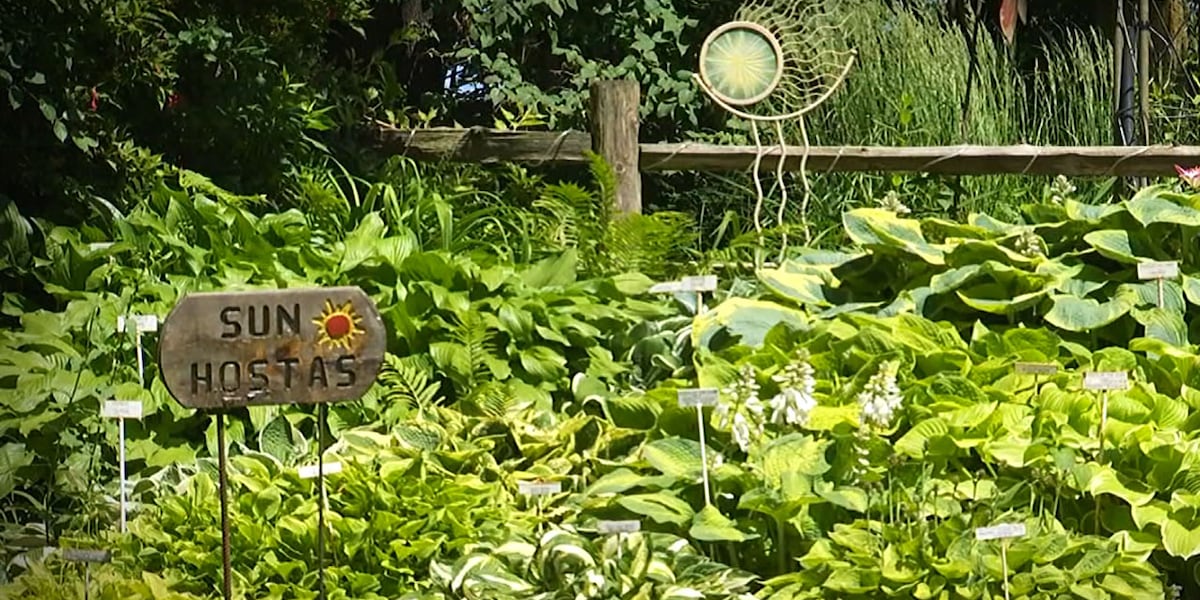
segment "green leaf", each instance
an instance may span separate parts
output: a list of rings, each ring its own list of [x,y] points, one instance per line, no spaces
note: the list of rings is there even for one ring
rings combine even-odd
[[[743,344],[754,347],[760,346],[770,330],[782,323],[800,330],[806,329],[810,320],[805,313],[773,302],[734,297],[723,302],[715,308],[696,317],[692,333],[692,339],[694,347],[707,347],[713,336],[722,331],[739,338]]]
[[[1135,264],[1144,260],[1136,254],[1132,246],[1128,232],[1123,230],[1100,230],[1085,234],[1084,240],[1103,255],[1119,262]]]
[[[1126,203],[1127,210],[1134,218],[1144,225],[1149,225],[1153,223],[1170,223],[1192,227],[1200,227],[1200,211],[1190,207],[1181,205],[1168,199],[1163,193],[1166,189],[1156,186],[1142,188],[1131,200]]]
[[[558,256],[544,259],[520,274],[523,280],[530,288],[560,287],[573,283],[576,279],[576,272],[578,260],[577,254],[574,249],[570,249]]]
[[[34,453],[26,452],[24,444],[14,443],[8,443],[0,448],[0,499],[4,498],[14,491],[16,484],[16,477],[18,469],[32,464],[34,457]]]
[[[522,368],[527,372],[536,377],[541,381],[551,382],[566,378],[567,374],[566,359],[559,353],[546,346],[534,346],[523,351],[518,355]]]
[[[1200,525],[1189,527],[1172,516],[1161,526],[1161,533],[1163,548],[1172,556],[1187,559],[1200,554]]]
[[[587,488],[584,494],[590,496],[608,494],[620,494],[637,487],[656,488],[668,488],[676,479],[669,476],[645,476],[626,468],[621,468],[605,475]]]
[[[860,208],[843,213],[843,223],[847,234],[855,243],[866,246],[895,248],[914,255],[933,265],[945,265],[945,258],[943,249],[927,242],[922,234],[919,221],[901,218],[891,211],[874,208]]]
[[[699,443],[693,440],[676,437],[672,437],[653,441],[642,447],[642,457],[654,468],[665,475],[682,479],[691,479],[698,475],[702,469]]]
[[[1051,297],[1054,303],[1051,309],[1045,316],[1046,321],[1057,327],[1070,331],[1085,332],[1100,328],[1115,321],[1128,312],[1131,308],[1127,301],[1119,298],[1103,303],[1091,298],[1083,298],[1067,295],[1056,295]]]
[[[673,495],[663,492],[657,492],[648,494],[638,494],[619,497],[616,502],[624,508],[639,515],[645,516],[659,523],[668,523],[678,525],[682,525],[690,521],[694,513],[691,507],[687,503]]]
[[[1173,345],[1183,347],[1188,345],[1187,326],[1181,313],[1163,308],[1153,308],[1146,310],[1135,309],[1130,312],[1135,320],[1145,327],[1145,337],[1161,340]]]
[[[830,442],[818,440],[810,436],[797,433],[792,433],[773,440],[762,449],[761,459],[764,479],[771,485],[780,486],[782,479],[786,474],[796,474],[815,477],[825,473],[831,468],[825,458],[825,452]]]
[[[748,533],[743,531],[737,527],[736,523],[726,517],[714,506],[708,505],[695,514],[689,534],[693,539],[716,542],[718,541],[741,542],[758,538],[758,534]]]

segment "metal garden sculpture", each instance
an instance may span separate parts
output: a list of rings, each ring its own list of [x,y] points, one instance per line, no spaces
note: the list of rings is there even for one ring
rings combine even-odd
[[[709,97],[726,111],[750,122],[756,153],[752,169],[757,198],[753,218],[756,231],[761,241],[764,194],[760,173],[762,158],[774,148],[763,145],[759,126],[771,125],[778,140],[779,155],[776,176],[781,196],[777,217],[782,233],[781,258],[787,247],[787,232],[782,226],[788,199],[783,175],[787,151],[784,122],[797,121],[802,145],[800,173],[804,189],[800,213],[806,243],[812,242],[806,217],[811,189],[805,171],[810,143],[803,117],[828,99],[843,82],[853,63],[855,51],[843,47],[842,23],[828,10],[828,0],[751,0],[740,9],[733,20],[712,31],[701,48],[699,72],[694,78]]]

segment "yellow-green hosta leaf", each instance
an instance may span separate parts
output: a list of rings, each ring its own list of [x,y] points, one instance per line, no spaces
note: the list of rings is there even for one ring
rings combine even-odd
[[[1085,332],[1103,327],[1115,321],[1128,312],[1131,308],[1127,301],[1119,298],[1103,303],[1091,298],[1083,298],[1067,295],[1051,295],[1054,304],[1051,309],[1045,316],[1046,321],[1057,327],[1070,331]]]
[[[1161,536],[1164,549],[1171,555],[1185,560],[1200,554],[1200,524],[1193,527],[1176,520],[1173,515],[1161,525]]]
[[[1131,313],[1135,320],[1145,327],[1145,337],[1154,339],[1158,339],[1175,346],[1188,346],[1188,331],[1181,312],[1164,308],[1152,308],[1147,310],[1133,309]]]
[[[665,492],[647,494],[637,494],[618,498],[617,503],[624,508],[632,512],[649,518],[658,523],[669,523],[677,525],[682,525],[688,522],[693,516],[693,511],[690,505],[677,497]]]
[[[1165,524],[1169,517],[1171,509],[1167,503],[1160,500],[1154,499],[1147,503],[1139,506],[1132,507],[1131,512],[1133,520],[1139,529],[1145,531],[1148,525],[1155,525],[1161,527]]]
[[[756,347],[761,345],[768,331],[781,323],[785,323],[797,329],[805,329],[809,323],[809,318],[805,313],[774,302],[744,298],[730,298],[711,310],[702,314],[696,318],[692,333],[693,347],[705,347],[712,336],[722,329],[734,336],[740,337],[742,343],[749,346]]]
[[[706,541],[720,541],[741,542],[759,538],[757,534],[744,532],[737,527],[736,523],[726,517],[714,506],[708,505],[695,514],[689,534],[694,539]]]
[[[1139,506],[1149,503],[1154,497],[1153,492],[1135,490],[1131,486],[1142,487],[1137,482],[1129,481],[1110,467],[1099,465],[1095,463],[1088,463],[1075,467],[1075,473],[1080,483],[1084,485],[1086,490],[1094,496],[1106,494],[1119,498],[1132,506]]]
[[[697,441],[676,437],[654,440],[642,447],[642,458],[648,462],[651,466],[667,476],[685,479],[693,477],[699,474],[702,467],[700,445]]]
[[[818,306],[830,306],[834,304],[827,296],[826,286],[828,282],[823,278],[816,274],[787,272],[777,269],[765,269],[759,273],[759,278],[767,288],[784,298],[803,304],[808,304]]]
[[[1139,191],[1126,205],[1128,212],[1143,225],[1149,225],[1153,223],[1171,223],[1186,226],[1195,227],[1200,226],[1200,211],[1171,200],[1174,195],[1164,194],[1165,189],[1157,187],[1147,187]]]
[[[1096,231],[1086,234],[1084,240],[1103,255],[1119,262],[1134,264],[1143,262],[1144,258],[1137,256],[1133,248],[1127,231],[1110,229]]]
[[[761,460],[764,479],[774,485],[779,485],[786,472],[809,476],[818,476],[828,471],[830,466],[825,459],[825,452],[830,442],[815,439],[807,435],[796,433],[792,433],[771,441],[762,451]]]
[[[924,420],[914,426],[894,444],[894,448],[899,453],[917,459],[923,458],[927,443],[933,438],[947,435],[949,431],[948,423],[940,417],[933,418]]]
[[[1084,221],[1097,222],[1119,213],[1126,209],[1119,204],[1089,205],[1068,199],[1064,204],[1065,212],[1070,219],[1077,221]]]
[[[933,265],[945,265],[944,249],[926,241],[917,220],[901,218],[894,213],[886,210],[873,208],[860,208],[843,213],[843,223],[847,233],[854,242],[864,246],[885,247],[894,248],[912,254]]]

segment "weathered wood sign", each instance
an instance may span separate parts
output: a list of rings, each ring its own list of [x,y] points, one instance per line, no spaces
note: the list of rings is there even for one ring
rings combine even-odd
[[[158,349],[160,372],[168,391],[186,408],[217,410],[249,405],[282,404],[314,404],[358,399],[377,377],[386,347],[385,327],[373,301],[358,287],[333,287],[241,292],[194,293],[184,297],[163,322]]]

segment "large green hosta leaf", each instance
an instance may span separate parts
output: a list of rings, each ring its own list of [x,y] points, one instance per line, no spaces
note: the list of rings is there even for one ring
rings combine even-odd
[[[746,532],[738,528],[736,523],[723,515],[716,507],[710,505],[705,507],[694,516],[693,522],[689,530],[689,535],[694,539],[713,542],[725,541],[732,542],[741,542],[759,538],[758,534]]]
[[[926,241],[918,221],[911,219],[902,219],[892,212],[886,210],[873,208],[860,208],[843,213],[843,223],[850,238],[856,243],[867,247],[892,248],[912,254],[933,265],[945,265],[944,249]]]
[[[1113,322],[1129,312],[1131,305],[1126,299],[1118,298],[1103,303],[1091,298],[1083,298],[1067,295],[1052,295],[1053,306],[1045,316],[1046,321],[1057,327],[1070,331],[1085,332],[1100,328]]]
[[[1170,223],[1184,226],[1195,227],[1200,226],[1200,210],[1182,204],[1179,194],[1170,192],[1165,187],[1153,186],[1141,189],[1126,205],[1128,212],[1143,225],[1149,225],[1153,223]]]
[[[805,329],[808,325],[810,319],[802,312],[770,301],[741,298],[730,298],[711,310],[696,318],[692,333],[693,346],[698,347],[707,346],[712,337],[722,330],[733,336],[740,338],[741,343],[753,347],[761,345],[768,332],[777,325],[785,323],[797,329]]]
[[[1135,264],[1145,259],[1135,251],[1128,232],[1123,230],[1108,229],[1091,232],[1084,236],[1084,240],[1104,256],[1119,262]]]
[[[1183,319],[1181,312],[1163,308],[1152,308],[1147,310],[1133,309],[1131,313],[1136,321],[1145,327],[1145,337],[1161,340],[1176,346],[1188,346],[1187,326]]]

